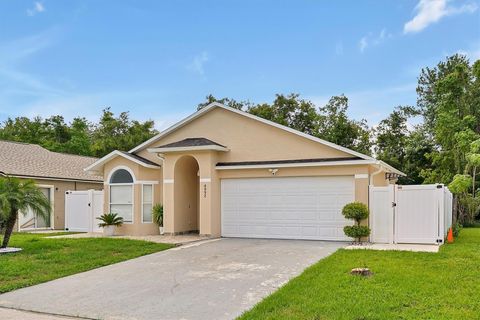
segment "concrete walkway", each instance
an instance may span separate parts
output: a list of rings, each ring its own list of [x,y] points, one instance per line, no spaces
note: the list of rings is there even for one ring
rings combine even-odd
[[[208,240],[209,238],[195,234],[187,234],[183,235],[177,235],[173,236],[169,235],[160,235],[138,236],[114,236],[108,238],[121,238],[126,239],[147,241],[151,242],[160,243],[164,243],[180,245],[191,243],[198,241]],[[106,237],[101,233],[77,233],[73,234],[70,234],[54,236],[47,237],[47,238],[54,239],[64,238],[69,239],[89,238],[93,238]]]
[[[426,252],[437,253],[439,250],[440,246],[435,244],[431,245],[425,244],[386,244],[370,243],[359,245],[351,245],[346,247],[345,249],[352,250],[357,250],[359,249],[387,251],[387,250],[400,251],[422,252]]]
[[[0,308],[0,319],[5,320],[70,320],[75,319],[77,320],[82,319],[86,318],[70,317],[60,316],[41,313],[11,309],[7,308]]]
[[[343,247],[346,243],[312,241],[237,239],[215,239],[182,246],[161,252],[23,289],[0,295],[0,306],[60,315],[76,316],[97,319],[233,319],[315,262]]]

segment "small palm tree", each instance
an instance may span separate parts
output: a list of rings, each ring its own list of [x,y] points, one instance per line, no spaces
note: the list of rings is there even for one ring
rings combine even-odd
[[[153,220],[159,227],[163,227],[163,205],[161,204],[157,204],[153,206],[152,210],[152,214]]]
[[[33,180],[21,180],[17,178],[9,177],[0,178],[0,213],[3,217],[5,231],[2,244],[0,248],[7,248],[16,221],[17,221],[19,212],[25,215],[29,208],[36,215],[46,219],[50,216],[51,206],[49,199],[42,193]]]
[[[119,216],[115,213],[104,213],[106,214],[102,214],[100,217],[96,218],[101,221],[98,225],[99,227],[114,226],[121,226],[123,223],[123,218]]]

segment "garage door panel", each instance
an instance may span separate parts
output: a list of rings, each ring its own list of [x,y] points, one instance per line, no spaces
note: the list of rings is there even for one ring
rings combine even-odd
[[[343,234],[343,227],[351,223],[341,215],[341,208],[347,203],[354,201],[354,181],[352,176],[339,176],[335,177],[302,177],[280,178],[236,179],[222,179],[222,235],[229,237],[248,237],[271,238],[336,240],[350,240]]]

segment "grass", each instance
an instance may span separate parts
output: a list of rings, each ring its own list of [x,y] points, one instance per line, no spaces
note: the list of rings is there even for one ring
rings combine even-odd
[[[36,284],[115,263],[171,248],[172,245],[125,239],[93,238],[71,239],[44,239],[55,234],[42,234],[14,233],[8,246],[24,248],[22,252],[12,254],[0,255],[0,293]]]
[[[459,237],[454,244],[442,245],[439,254],[385,251],[341,250],[314,265],[240,317],[241,320],[252,319],[353,319],[357,320],[376,319],[480,319],[480,228],[467,228],[462,230]],[[351,268],[367,266],[373,271],[374,275],[368,278],[349,275]]]

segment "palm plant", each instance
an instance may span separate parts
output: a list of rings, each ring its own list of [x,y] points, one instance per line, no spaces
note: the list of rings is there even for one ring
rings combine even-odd
[[[19,212],[25,214],[30,209],[36,215],[46,219],[50,216],[51,210],[51,205],[49,200],[36,185],[33,180],[21,180],[17,178],[6,176],[8,177],[0,178],[0,214],[3,217],[5,230],[1,248],[7,248],[11,235],[13,231],[16,220],[17,221]]]
[[[121,226],[123,223],[123,218],[119,216],[115,213],[106,213],[97,218],[97,219],[101,221],[98,225],[99,227],[114,226]]]
[[[153,222],[157,224],[159,227],[163,227],[163,205],[161,204],[157,204],[153,206],[152,210],[152,214]]]

